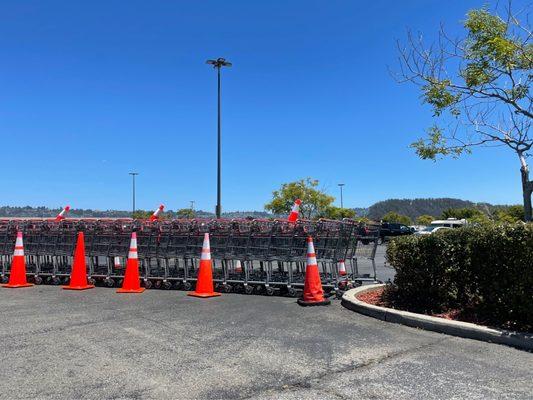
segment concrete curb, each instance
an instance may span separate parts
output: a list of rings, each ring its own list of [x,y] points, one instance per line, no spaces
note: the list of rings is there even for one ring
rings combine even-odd
[[[342,295],[342,305],[347,308],[365,315],[379,319],[384,321],[397,323],[413,327],[461,337],[506,345],[525,350],[533,351],[533,333],[523,333],[501,330],[471,323],[449,320],[443,318],[433,317],[421,314],[377,306],[369,304],[357,299],[356,296],[364,292],[385,286],[384,284],[376,284],[374,285],[368,285],[349,290]]]

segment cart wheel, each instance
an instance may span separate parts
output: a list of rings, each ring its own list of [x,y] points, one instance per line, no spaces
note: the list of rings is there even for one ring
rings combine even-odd
[[[147,290],[148,289],[152,288],[152,281],[147,280],[144,282],[144,286]]]
[[[35,277],[34,278],[34,282],[36,285],[40,285],[44,282],[43,281],[42,277],[38,276],[37,276]]]
[[[125,280],[121,279],[118,279],[116,283],[117,288],[118,287],[122,287],[123,285],[123,281]]]
[[[261,285],[256,285],[254,289],[255,293],[260,294],[262,294],[264,290],[264,287]]]
[[[178,290],[181,290],[182,288],[182,282],[178,281],[177,280],[174,284],[174,288]]]
[[[168,281],[162,283],[162,287],[167,290],[171,289],[172,287],[172,283]]]
[[[153,287],[156,289],[160,289],[162,285],[162,282],[158,280],[156,282],[155,280]]]
[[[90,285],[94,285],[96,284],[96,280],[93,278],[88,278],[88,284]]]
[[[233,291],[233,287],[231,285],[227,284],[226,284],[224,285],[223,286],[223,291],[226,293],[231,293]]]
[[[183,286],[183,290],[188,291],[192,290],[192,284],[189,282],[184,282],[182,286]]]
[[[8,282],[8,280],[9,280],[7,276],[2,276],[1,280],[4,284]]]
[[[298,296],[298,291],[296,289],[292,288],[288,288],[288,289],[287,293],[289,297],[293,297],[294,298]]]
[[[275,291],[274,290],[272,287],[266,287],[265,290],[265,294],[268,296],[273,296]]]
[[[59,285],[61,282],[61,280],[57,277],[53,277],[51,280],[51,284],[55,285]]]
[[[254,290],[253,286],[247,285],[246,286],[245,284],[244,289],[245,294],[251,295],[254,291]]]
[[[70,279],[69,277],[65,277],[64,279],[63,277],[63,283],[64,285],[68,285],[70,280]]]
[[[111,288],[113,287],[115,283],[113,279],[109,278],[106,278],[104,281],[104,282],[106,286]]]

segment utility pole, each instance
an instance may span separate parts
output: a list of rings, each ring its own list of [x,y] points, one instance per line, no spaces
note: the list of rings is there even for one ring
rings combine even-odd
[[[128,174],[132,176],[132,218],[134,218],[135,211],[136,207],[135,203],[136,199],[136,194],[135,177],[140,174],[136,172],[131,172]]]
[[[217,138],[217,194],[216,217],[219,218],[221,217],[221,75],[220,71],[222,67],[231,67],[232,63],[229,62],[222,58],[215,59],[217,60],[211,59],[206,61],[207,64],[213,65],[213,68],[217,69],[218,97],[218,103]]]
[[[340,188],[340,198],[341,208],[345,208],[343,206],[343,187],[345,184],[343,183],[339,183],[338,185]]]

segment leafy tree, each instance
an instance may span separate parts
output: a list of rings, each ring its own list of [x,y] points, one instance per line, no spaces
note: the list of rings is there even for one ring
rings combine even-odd
[[[356,214],[355,210],[346,208],[342,208],[334,206],[329,206],[324,209],[322,216],[324,218],[339,220],[343,219],[344,218],[351,218],[351,219],[355,218]]]
[[[322,214],[331,203],[335,200],[334,197],[328,195],[318,188],[319,181],[307,178],[292,182],[282,184],[281,188],[273,192],[273,198],[271,202],[265,205],[265,209],[275,214],[286,214],[290,213],[291,208],[297,198],[301,199],[302,203],[300,207],[300,213],[302,218],[309,219]]]
[[[527,24],[523,25],[509,6],[502,17],[483,8],[469,11],[464,22],[466,36],[461,39],[451,39],[442,28],[437,43],[429,47],[424,44],[421,37],[415,37],[409,32],[406,46],[399,45],[401,71],[398,77],[399,82],[412,82],[420,88],[423,100],[433,108],[435,124],[428,129],[428,136],[411,144],[420,158],[435,160],[442,156],[457,157],[464,153],[470,153],[474,147],[494,147],[501,146],[513,152],[520,163],[525,220],[532,220],[531,195],[533,191],[533,181],[529,181],[529,168],[527,160],[533,143],[529,130],[533,116],[530,88],[532,79],[533,53],[532,34],[528,24],[528,15],[523,12],[519,14]]]
[[[443,219],[453,218],[460,219],[470,219],[481,215],[485,215],[481,211],[475,208],[450,208],[443,211],[442,216]]]
[[[498,222],[502,222],[513,223],[524,220],[524,210],[522,206],[518,205],[514,205],[509,207],[498,210],[494,214],[495,220]]]
[[[487,215],[481,211],[475,208],[465,208],[451,209],[451,208],[444,211],[442,215],[442,219],[452,218],[461,219],[465,219],[471,222],[478,223],[482,223],[489,222],[489,219]]]
[[[382,218],[382,222],[397,223],[406,225],[410,225],[412,221],[411,220],[408,216],[402,215],[392,211],[385,214]]]
[[[432,216],[428,215],[420,215],[416,220],[417,225],[430,225],[433,220],[435,220],[436,219]]]
[[[176,211],[176,217],[178,218],[187,219],[191,219],[195,217],[195,213],[193,209],[189,208],[183,208],[185,209],[180,209]]]
[[[512,206],[511,206],[506,209],[506,213],[516,220],[517,221],[523,221],[525,220],[524,211],[524,207],[520,205],[514,205]]]
[[[136,210],[133,214],[133,218],[136,219],[148,219],[153,213],[152,211],[140,210]]]
[[[372,222],[372,220],[366,217],[357,217],[357,216],[353,218],[357,223],[367,224]]]

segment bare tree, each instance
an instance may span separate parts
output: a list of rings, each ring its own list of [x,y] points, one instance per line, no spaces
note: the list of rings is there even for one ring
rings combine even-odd
[[[435,44],[426,45],[421,35],[414,35],[409,31],[405,45],[398,42],[399,58],[401,69],[396,77],[399,82],[410,82],[420,87],[423,101],[432,106],[436,123],[428,129],[427,137],[417,140],[412,146],[421,158],[435,160],[440,156],[457,157],[463,153],[469,153],[473,147],[504,147],[514,152],[520,164],[525,220],[532,221],[531,195],[533,191],[533,182],[529,178],[528,160],[533,141],[529,131],[533,115],[530,88],[532,79],[533,53],[532,34],[529,27],[528,8],[513,14],[510,1],[502,11],[503,17],[495,10],[480,9],[468,11],[464,26],[467,34],[461,39],[450,38],[442,26]]]

